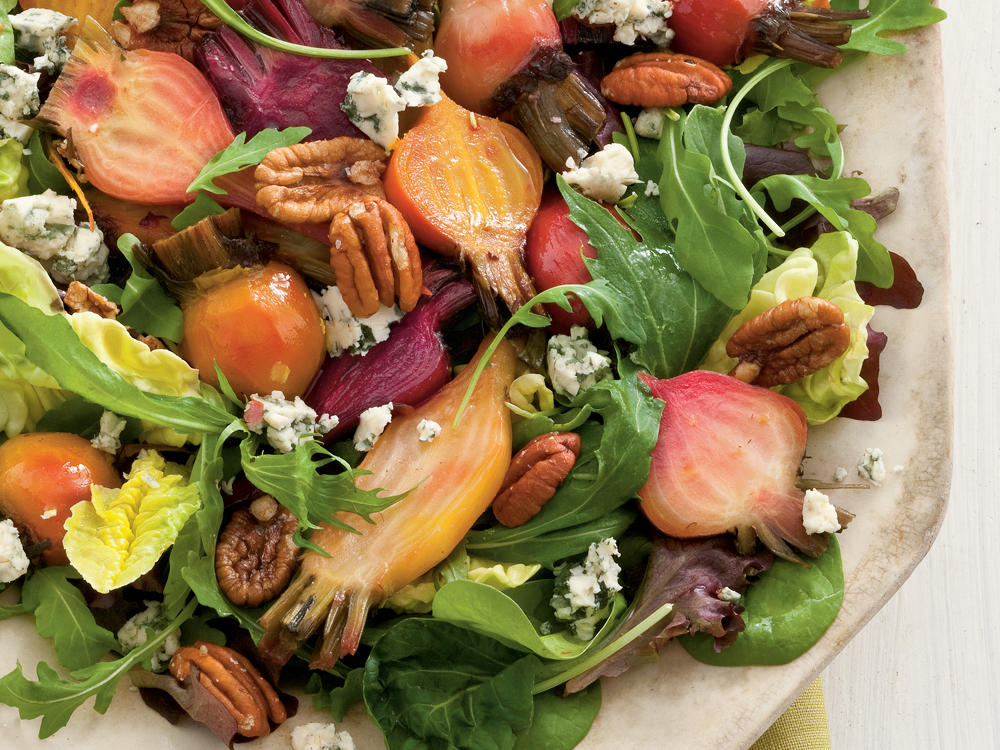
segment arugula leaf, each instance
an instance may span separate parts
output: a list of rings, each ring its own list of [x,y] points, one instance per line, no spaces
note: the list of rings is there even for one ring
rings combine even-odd
[[[174,342],[180,342],[184,335],[183,314],[176,300],[165,292],[158,280],[154,278],[135,256],[133,248],[141,242],[133,234],[124,234],[118,238],[117,247],[132,268],[132,272],[123,290],[113,286],[117,293],[114,300],[122,306],[122,312],[117,319],[124,325],[130,326],[138,331]],[[103,289],[98,289],[98,293],[104,293],[109,285],[101,285]]]
[[[95,697],[94,710],[103,715],[109,707],[115,693],[117,683],[132,667],[146,663],[160,648],[170,633],[190,617],[196,607],[193,600],[171,623],[165,630],[117,661],[101,662],[71,672],[71,679],[64,679],[44,661],[37,665],[37,680],[31,681],[24,676],[20,663],[9,673],[0,679],[0,702],[18,709],[20,719],[42,718],[39,734],[40,740],[49,737],[66,724],[73,712],[91,697]]]
[[[355,484],[355,479],[365,472],[352,468],[341,459],[328,451],[319,441],[312,440],[299,445],[290,453],[254,455],[257,441],[251,437],[241,443],[242,463],[246,477],[256,488],[273,496],[275,500],[293,512],[299,520],[300,528],[317,528],[324,523],[353,531],[350,526],[337,519],[335,514],[341,511],[353,513],[371,523],[371,513],[383,510],[404,496],[379,496],[380,490],[361,490]],[[344,470],[337,474],[323,473],[323,470],[339,466]]]
[[[34,612],[36,629],[41,636],[52,640],[60,663],[70,669],[80,669],[96,663],[117,645],[115,637],[110,631],[98,626],[80,590],[69,582],[69,578],[80,578],[79,574],[68,566],[43,568],[35,571],[25,582],[22,589],[22,605]]]
[[[433,619],[407,618],[394,625],[375,645],[366,663],[363,681],[363,695],[369,714],[384,733],[389,750],[492,748],[512,750],[517,734],[530,728],[533,710],[532,688],[538,660],[507,647],[488,637]]]
[[[567,696],[560,695],[560,691],[551,690],[535,696],[531,727],[518,734],[514,750],[570,750],[578,745],[588,733],[600,709],[602,700],[600,684],[596,683],[583,691]]]
[[[769,571],[762,574],[760,580],[750,587],[739,603],[747,609],[741,614],[747,626],[733,644],[720,653],[716,653],[713,636],[702,633],[678,639],[689,654],[703,663],[721,666],[776,665],[788,663],[807,651],[821,638],[840,611],[844,594],[844,576],[840,550],[836,535],[830,535],[828,550],[808,567],[777,559]]]
[[[54,378],[61,387],[122,416],[129,416],[170,427],[184,434],[218,432],[234,420],[231,414],[204,399],[191,396],[167,396],[146,393],[109,368],[84,346],[64,316],[47,314],[6,293],[0,293],[0,322],[24,343],[27,359]]]
[[[207,193],[199,191],[194,201],[179,212],[171,222],[171,226],[177,231],[181,231],[190,227],[202,220],[211,216],[224,213],[226,209]]]
[[[787,210],[794,199],[805,201],[821,214],[839,231],[848,231],[858,241],[859,249],[857,280],[870,282],[885,288],[891,286],[893,279],[893,267],[888,251],[874,236],[877,224],[874,218],[866,212],[851,207],[851,201],[871,194],[871,189],[867,182],[860,178],[827,179],[805,175],[793,175],[777,174],[761,180],[753,189],[766,191],[779,212]]]
[[[206,164],[188,187],[186,192],[191,193],[201,190],[216,194],[226,194],[226,190],[214,184],[215,179],[259,164],[269,152],[277,148],[293,145],[300,142],[312,132],[309,127],[290,127],[280,130],[269,128],[261,131],[247,141],[246,132],[239,133],[231,144],[213,156]]]
[[[567,530],[603,518],[634,497],[646,480],[650,463],[649,455],[658,437],[662,402],[652,398],[635,376],[623,380],[603,381],[582,394],[574,405],[589,404],[601,417],[603,423],[589,421],[580,427],[581,452],[572,470],[554,495],[534,518],[517,528],[498,526],[470,533],[467,538],[467,549],[472,554],[502,561],[553,563],[552,552],[539,554],[539,537],[550,532]],[[558,549],[563,557],[584,552],[591,543],[601,537],[570,534]]]
[[[947,14],[942,10],[933,6],[930,0],[870,0],[867,7],[871,14],[869,18],[849,22],[853,28],[850,40],[840,47],[845,50],[856,50],[885,55],[894,55],[906,51],[907,46],[900,42],[881,36],[888,32],[910,30],[936,23],[944,19]],[[840,9],[856,9],[860,6],[857,0],[833,0],[832,7]]]
[[[696,141],[688,127],[689,116],[674,121],[666,120],[656,155],[663,170],[659,176],[660,204],[667,221],[671,223],[675,234],[674,255],[679,265],[707,290],[730,308],[739,310],[746,302],[750,288],[755,280],[755,258],[762,249],[758,239],[737,217],[745,210],[735,200],[734,190],[720,179],[709,154],[695,149]],[[742,142],[730,135],[729,140],[731,153],[742,154]],[[718,121],[721,130],[721,115]]]

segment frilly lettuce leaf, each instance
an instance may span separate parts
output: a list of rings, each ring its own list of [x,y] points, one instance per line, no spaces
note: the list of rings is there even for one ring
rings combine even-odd
[[[172,545],[184,523],[200,507],[200,496],[196,486],[188,483],[188,478],[181,467],[167,462],[154,450],[141,454],[134,463],[123,485],[119,490],[92,485],[92,499],[75,504],[65,526],[64,546],[71,563],[95,590],[104,594],[134,581],[151,569],[166,549]]]
[[[845,319],[851,330],[850,346],[842,356],[825,368],[792,384],[774,388],[796,401],[804,410],[810,424],[821,424],[835,417],[843,407],[866,391],[868,386],[860,374],[862,365],[867,356],[867,324],[875,310],[863,302],[857,292],[854,281],[857,267],[858,243],[848,232],[822,234],[811,248],[798,248],[780,265],[763,276],[752,289],[748,305],[733,318],[713,345],[701,367],[719,372],[729,372],[738,361],[725,355],[726,343],[734,332],[749,319],[787,300],[807,296],[817,296],[831,301],[843,310]]]
[[[24,167],[22,159],[23,153],[23,145],[14,138],[0,140],[0,201],[13,198],[24,196],[29,194],[27,186],[28,180],[28,172]]]
[[[10,437],[33,428],[44,413],[67,398],[54,379],[28,360],[22,342],[9,330],[0,324],[0,429]],[[34,259],[0,242],[0,289],[46,312],[57,312],[63,308],[56,289],[43,267]],[[2,171],[2,151],[0,151],[0,171]]]

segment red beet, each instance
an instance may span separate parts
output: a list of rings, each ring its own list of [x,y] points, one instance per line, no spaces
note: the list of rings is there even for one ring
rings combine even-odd
[[[418,405],[451,379],[451,359],[439,335],[444,323],[475,300],[477,295],[472,283],[461,279],[456,272],[438,267],[425,270],[424,285],[432,294],[425,298],[393,328],[388,339],[372,348],[365,356],[342,355],[325,363],[305,398],[306,402],[319,413],[339,416],[339,425],[323,438],[329,441],[345,435],[356,427],[360,415],[365,409],[387,403]]]

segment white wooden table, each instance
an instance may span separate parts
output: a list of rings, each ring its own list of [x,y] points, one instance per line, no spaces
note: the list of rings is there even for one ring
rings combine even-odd
[[[949,171],[952,283],[952,330],[955,373],[954,473],[950,504],[940,535],[927,557],[895,597],[849,645],[824,674],[833,750],[933,750],[989,750],[1000,748],[1000,598],[997,594],[1000,553],[1000,365],[998,327],[1000,316],[1000,58],[995,41],[1000,30],[1000,10],[989,0],[941,0],[939,5],[951,14],[942,26]]]

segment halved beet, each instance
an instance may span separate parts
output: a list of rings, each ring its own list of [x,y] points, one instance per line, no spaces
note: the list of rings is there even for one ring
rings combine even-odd
[[[741,552],[749,552],[755,535],[779,557],[799,561],[793,547],[814,558],[827,548],[827,534],[807,534],[802,521],[804,493],[796,485],[796,475],[806,447],[807,423],[804,412],[792,399],[763,387],[748,385],[730,376],[696,370],[664,381],[640,374],[654,396],[665,401],[658,442],[654,448],[649,479],[639,493],[643,512],[660,531],[678,538],[704,537],[735,530]],[[844,527],[852,516],[838,509],[840,524]]]

